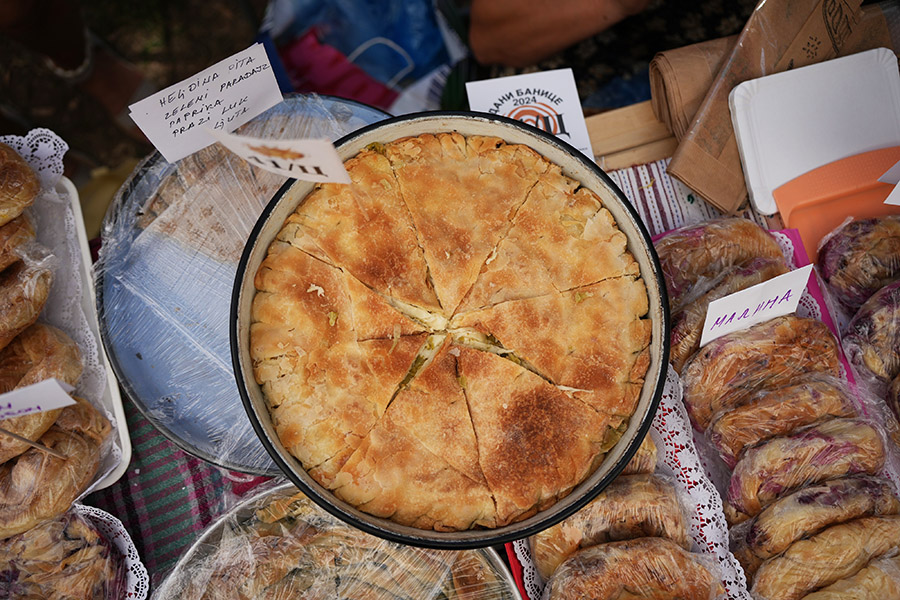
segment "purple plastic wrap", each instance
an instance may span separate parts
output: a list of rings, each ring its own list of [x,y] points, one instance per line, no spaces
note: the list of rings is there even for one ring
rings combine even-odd
[[[900,373],[900,280],[882,288],[869,298],[859,309],[849,324],[844,339],[844,348],[850,362],[859,378],[870,386],[873,394],[880,397],[885,397],[892,382]]]

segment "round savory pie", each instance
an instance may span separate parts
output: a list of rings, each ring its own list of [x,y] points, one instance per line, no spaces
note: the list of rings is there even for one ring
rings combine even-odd
[[[422,135],[370,146],[344,163],[353,183],[318,185],[288,217],[256,273],[249,350],[280,441],[318,483],[361,511],[405,525],[441,531],[499,527],[528,517],[553,505],[593,472],[622,435],[637,404],[649,364],[650,326],[647,291],[624,235],[598,197],[526,145],[507,144],[499,138],[443,133]]]

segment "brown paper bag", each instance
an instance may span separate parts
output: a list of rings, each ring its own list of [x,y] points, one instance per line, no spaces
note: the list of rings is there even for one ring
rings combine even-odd
[[[680,143],[668,167],[668,172],[727,214],[736,212],[746,199],[747,193],[728,105],[728,96],[732,89],[743,81],[833,58],[841,51],[860,19],[860,0],[763,0],[757,6],[721,67],[705,97],[689,130]]]

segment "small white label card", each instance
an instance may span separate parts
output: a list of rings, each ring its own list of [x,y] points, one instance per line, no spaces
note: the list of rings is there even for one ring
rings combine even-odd
[[[171,86],[130,106],[130,116],[169,163],[174,162],[215,142],[208,130],[231,131],[284,100],[262,43],[258,43],[228,58],[181,82]]]
[[[895,164],[878,179],[879,182],[895,185],[894,187],[885,200],[884,204],[900,206],[900,184],[900,162]]]
[[[471,110],[510,117],[557,136],[576,148],[594,161],[594,157],[572,70],[568,68],[471,82],[465,84]]]
[[[808,265],[711,302],[708,308],[701,338],[701,348],[713,340],[724,335],[747,328],[755,324],[795,312],[802,294],[806,287],[812,270],[812,265]]]
[[[5,393],[0,396],[0,420],[62,408],[76,403],[68,394],[74,388],[55,379],[49,379]]]
[[[326,139],[311,139],[287,140],[263,139],[236,135],[218,131],[211,131],[212,135],[227,148],[251,164],[287,177],[316,182],[350,183],[351,180],[332,142]]]

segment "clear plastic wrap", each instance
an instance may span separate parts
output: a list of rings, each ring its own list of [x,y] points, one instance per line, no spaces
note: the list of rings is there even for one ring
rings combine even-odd
[[[893,381],[888,391],[887,399],[887,403],[894,416],[895,420],[900,421],[900,375],[898,375]]]
[[[682,371],[685,402],[693,424],[700,432],[705,431],[716,413],[744,404],[755,393],[763,389],[783,386],[808,373],[822,373],[840,377],[840,356],[838,342],[827,326],[819,320],[788,315],[773,319],[713,340],[691,358]]]
[[[781,495],[808,485],[838,477],[862,473],[875,474],[884,466],[886,458],[883,434],[878,428],[861,419],[834,419],[793,432],[788,435],[772,439],[746,451],[736,465],[729,482],[724,510],[730,524],[735,525],[758,514]]]
[[[646,435],[635,453],[619,475],[627,475],[646,474],[653,473],[656,467],[658,459],[658,450],[655,443],[650,435]]]
[[[539,573],[544,579],[548,579],[562,562],[578,550],[582,548],[612,541],[620,541],[643,537],[663,537],[671,540],[687,550],[691,549],[687,518],[678,500],[675,486],[672,481],[659,475],[641,475],[619,476],[589,504],[570,517],[530,538],[532,554]]]
[[[33,225],[27,215],[22,214],[0,227],[0,272],[20,259],[25,248],[36,239]]]
[[[193,454],[229,469],[261,474],[279,473],[248,422],[234,382],[228,331],[228,315],[238,259],[251,230],[263,208],[287,179],[252,166],[216,144],[171,165],[155,153],[142,162],[120,191],[105,220],[102,233],[103,245],[96,272],[102,331],[106,347],[123,387],[142,412],[179,446]],[[336,138],[385,117],[383,113],[349,101],[312,96],[292,96],[240,128],[239,134],[265,138]]]
[[[891,557],[878,559],[871,562],[854,575],[837,581],[832,584],[805,596],[803,600],[885,600],[891,598],[900,598],[900,554]]]
[[[851,315],[873,294],[886,285],[900,278],[900,215],[891,215],[872,219],[850,220],[823,239],[818,250],[818,263],[821,274],[831,292]]]
[[[870,297],[858,310],[851,320],[843,339],[844,349],[857,377],[867,384],[874,395],[885,398],[892,382],[900,373],[900,280],[882,288]]]
[[[673,312],[681,308],[690,297],[699,295],[694,288],[699,281],[717,279],[725,268],[745,263],[757,258],[783,258],[782,250],[771,234],[748,219],[735,217],[716,219],[670,231],[654,243],[666,281],[669,297],[669,304]]]
[[[262,492],[236,505],[205,532],[153,594],[153,600],[195,600],[319,598],[361,599],[376,597],[417,600],[478,598],[488,600],[519,599],[513,581],[500,566],[499,559],[491,550],[442,551],[405,546],[379,539],[350,527],[318,508],[292,486],[281,485]]]
[[[110,422],[89,402],[76,397],[76,404],[63,408],[54,423],[38,440],[40,444],[66,456],[62,459],[34,447],[0,465],[0,540],[24,532],[45,520],[52,519],[68,510],[71,504],[86,491],[100,471],[102,458],[107,454],[112,441],[110,434],[112,429]]]
[[[14,148],[0,141],[0,225],[4,225],[17,217],[32,204],[40,191],[40,182],[36,174],[29,164],[16,152]]]
[[[832,526],[817,534],[796,542],[783,554],[764,562],[757,572],[751,592],[760,600],[798,600],[805,597],[808,593],[856,574],[872,560],[895,551],[900,543],[900,516],[891,515],[859,518],[845,523]]]
[[[564,561],[554,573],[544,590],[543,600],[557,600],[590,598],[594,600],[615,600],[622,597],[653,600],[674,597],[695,600],[711,600],[726,597],[716,562],[709,557],[687,551],[666,538],[648,537],[625,541],[607,543],[582,549]]]
[[[728,410],[723,410],[714,415],[705,434],[722,459],[730,468],[734,467],[743,449],[775,437],[788,434],[802,427],[833,417],[850,417],[856,414],[848,387],[840,379],[822,374],[814,374],[797,380],[783,387],[763,391],[755,395],[744,404]]]
[[[884,480],[867,476],[852,476],[807,487],[780,498],[764,509],[759,515],[733,528],[731,532],[732,550],[743,567],[748,578],[752,579],[762,562],[783,553],[796,541],[817,533],[832,525],[867,516],[900,514],[900,504],[890,483]]]
[[[777,276],[789,272],[782,256],[775,258],[757,258],[725,270],[710,289],[694,300],[685,305],[683,309],[674,314],[671,336],[670,363],[680,373],[688,359],[699,349],[704,322],[709,304],[715,300],[748,288]]]
[[[28,256],[15,262],[0,273],[0,336],[0,349],[6,346],[18,335],[37,320],[49,296],[54,277],[48,263],[52,262],[52,257],[46,255],[38,259]]]

